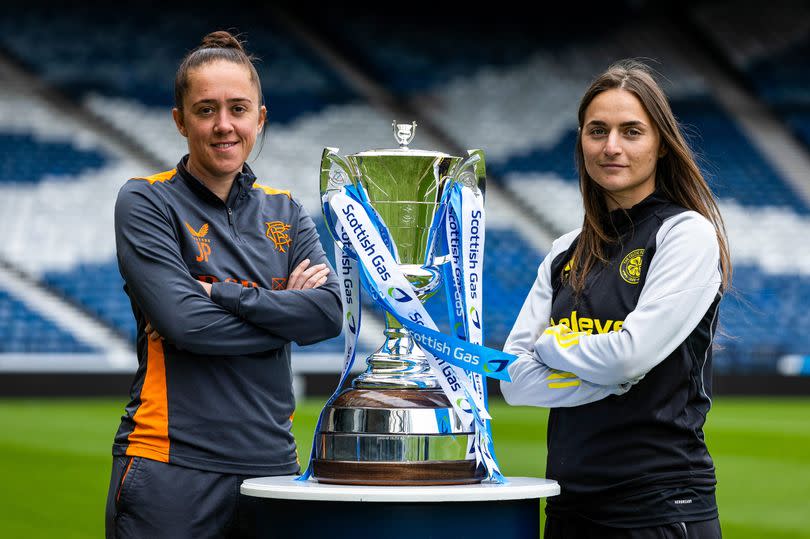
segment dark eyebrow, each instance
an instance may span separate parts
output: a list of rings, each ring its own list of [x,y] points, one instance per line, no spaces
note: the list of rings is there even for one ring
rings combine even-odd
[[[230,103],[234,103],[243,102],[252,103],[252,100],[246,97],[240,98],[231,98],[226,101]],[[193,104],[194,107],[201,104],[216,104],[218,100],[212,99],[204,99],[198,101]]]
[[[619,127],[634,127],[639,126],[646,127],[645,123],[641,121],[636,120],[634,121],[630,121],[621,123]],[[599,120],[591,120],[587,125],[601,126],[605,126],[607,124],[603,121]]]

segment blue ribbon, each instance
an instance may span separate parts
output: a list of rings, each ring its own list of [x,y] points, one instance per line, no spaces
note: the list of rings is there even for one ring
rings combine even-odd
[[[449,291],[450,288],[455,288],[455,280],[448,280],[453,286],[447,286],[448,302],[448,315],[454,326],[460,329],[455,331],[458,336],[463,330],[465,337],[469,335],[466,299],[460,290]],[[462,205],[461,186],[454,182],[449,198],[447,211],[453,215],[459,230],[459,251],[463,250],[463,235],[461,230],[462,222]],[[476,420],[480,421],[486,434],[486,450],[494,462],[500,467],[495,456],[491,426],[491,421],[482,419],[476,415]],[[501,483],[506,482],[505,478],[497,470],[489,470],[490,474],[489,479]],[[455,294],[460,294],[462,306],[461,313],[457,312],[451,300]],[[483,399],[485,406],[489,408],[487,384],[482,384]],[[464,283],[464,267],[463,260],[459,260],[460,281]],[[445,233],[444,240],[444,246],[448,253],[451,254],[449,239]],[[479,321],[482,337],[484,333],[483,318]],[[471,451],[476,450],[472,446]]]
[[[443,265],[443,275],[446,283],[445,287],[449,319],[452,326],[452,331],[457,337],[466,341],[469,334],[465,314],[465,299],[461,289],[457,287],[452,263]],[[460,190],[456,183],[448,191],[448,199],[450,199],[450,206],[447,210],[447,218],[453,217],[457,225],[458,241],[458,249],[461,250],[462,244],[460,213],[453,205],[453,194]],[[452,256],[450,241],[445,226],[442,231],[441,244],[448,256]],[[457,264],[460,274],[459,281],[463,283],[463,266],[460,256]],[[461,306],[459,310],[456,309],[456,301],[460,302]]]
[[[415,334],[414,339],[430,351],[434,356],[458,367],[497,379],[511,381],[507,371],[508,366],[518,358],[514,355],[468,342],[455,336],[449,336],[429,329],[410,320],[398,317],[389,302],[389,298],[380,296],[371,280],[366,274],[366,269],[360,262],[359,267],[363,286],[375,302],[392,315],[407,329]],[[345,190],[350,197],[363,207],[383,239],[391,237],[387,228],[368,202],[364,190],[346,185]],[[443,195],[441,206],[449,199],[450,205],[456,213],[457,221],[461,226],[460,211],[455,208],[461,208],[460,184],[453,182]],[[431,229],[439,228],[442,220],[434,218]],[[447,288],[455,288],[452,280],[447,283]],[[435,232],[432,230],[428,237],[435,238]],[[460,321],[453,314],[453,319],[456,324]],[[465,320],[465,338],[467,333]],[[460,243],[463,238],[460,233]],[[447,238],[445,234],[445,248]]]
[[[360,264],[361,282],[371,297],[380,307],[394,316],[401,325],[410,331],[414,340],[424,349],[428,350],[437,358],[466,370],[475,372],[493,378],[507,381],[511,381],[507,369],[517,356],[468,342],[453,336],[444,334],[399,316],[391,305],[391,299],[380,295],[362,264]],[[406,300],[413,301],[409,296]]]

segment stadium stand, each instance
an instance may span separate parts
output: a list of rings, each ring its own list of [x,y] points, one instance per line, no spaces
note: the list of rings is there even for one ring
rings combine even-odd
[[[93,348],[79,341],[69,332],[62,329],[36,312],[31,310],[21,301],[5,291],[0,290],[0,354],[22,353],[29,354],[89,353],[95,351]]]
[[[722,372],[773,372],[781,355],[810,353],[810,319],[802,307],[810,297],[810,254],[794,248],[793,239],[810,234],[810,204],[772,165],[735,118],[716,99],[696,63],[680,50],[679,37],[663,19],[651,18],[631,28],[625,25],[593,44],[587,24],[573,31],[567,25],[527,34],[524,27],[488,27],[485,40],[480,27],[438,21],[389,26],[359,15],[341,19],[340,28],[307,27],[395,98],[434,123],[455,148],[447,148],[427,131],[418,134],[414,146],[433,149],[484,148],[491,180],[485,277],[486,344],[497,347],[503,343],[552,237],[580,225],[582,215],[573,162],[576,100],[592,75],[619,57],[642,56],[655,59],[679,119],[687,126],[705,172],[721,201],[737,270],[734,290],[722,307],[717,367]],[[135,328],[114,258],[111,209],[118,187],[127,177],[155,172],[149,164],[112,150],[91,131],[67,121],[19,88],[1,90],[0,144],[13,150],[0,163],[0,223],[16,233],[0,250],[0,257],[31,275],[131,341]],[[183,53],[212,28],[203,17],[169,7],[158,21],[133,13],[110,24],[105,13],[79,6],[57,18],[35,8],[0,20],[0,48],[31,72],[69,96],[97,121],[106,123],[168,169],[185,151],[185,141],[178,135],[170,117],[174,71]],[[266,139],[250,163],[263,183],[290,190],[320,222],[316,174],[323,146],[340,146],[342,154],[375,147],[391,147],[390,113],[373,108],[337,67],[321,58],[278,18],[263,11],[261,18],[244,16],[221,22],[245,32],[250,48],[263,58],[258,67],[269,112]],[[807,69],[800,71],[808,43],[799,30],[784,48],[740,65],[752,82],[761,83],[760,99],[781,111],[787,127],[806,114]],[[437,319],[444,320],[444,297],[438,293],[428,306]],[[339,339],[306,350],[333,354],[343,348]],[[532,215],[518,215],[509,202],[520,199],[530,206]],[[774,63],[793,58],[793,69],[783,74]],[[106,32],[85,32],[86,28],[105,26]],[[382,338],[375,332],[368,342],[378,345]],[[333,250],[320,224],[328,254]]]
[[[806,353],[810,348],[807,320],[801,309],[810,267],[808,256],[792,244],[794,237],[808,233],[808,200],[772,166],[746,133],[713,96],[699,65],[681,51],[680,37],[661,18],[618,28],[607,40],[602,34],[596,46],[585,31],[570,32],[562,42],[547,38],[541,51],[516,39],[496,39],[485,54],[475,47],[475,31],[441,36],[445,39],[459,38],[461,48],[471,54],[448,58],[445,47],[426,47],[417,30],[407,27],[398,32],[387,27],[365,32],[359,30],[372,25],[358,16],[345,36],[347,49],[360,55],[402,98],[423,105],[459,144],[476,144],[487,149],[489,170],[518,197],[528,198],[538,214],[552,223],[558,234],[580,226],[582,217],[572,151],[576,135],[575,100],[592,76],[615,58],[642,56],[655,58],[679,120],[685,126],[704,172],[721,201],[739,277],[722,310],[718,370],[727,372],[774,371],[778,358],[787,353]],[[500,263],[516,268],[536,267],[537,254],[523,251],[512,258],[499,257]],[[531,278],[516,288],[507,302],[520,302]],[[369,45],[384,34],[387,47],[383,51]],[[495,54],[500,58],[477,70],[478,57],[489,59]],[[806,76],[806,68],[788,71],[794,77]],[[791,323],[774,328],[774,319],[788,319]],[[806,56],[796,56],[793,65],[805,61]],[[777,62],[764,62],[775,69]],[[504,332],[491,340],[504,339]]]
[[[129,298],[124,294],[123,287],[124,283],[118,271],[117,261],[113,260],[104,264],[82,264],[68,271],[52,271],[45,274],[42,279],[51,287],[59,290],[74,302],[87,308],[94,315],[116,329],[134,343],[136,336],[136,329],[130,306]]]
[[[778,114],[804,144],[810,147],[810,135],[805,127],[810,119],[810,6],[805,2],[793,0],[778,0],[765,11],[752,4],[739,5],[726,1],[707,2],[694,7],[694,18],[727,60],[739,73],[762,100]]]
[[[54,134],[47,119],[60,116],[53,109],[38,113],[43,104],[12,91],[0,127],[0,138],[13,152],[0,168],[0,186],[6,183],[4,220],[15,230],[22,229],[20,240],[2,248],[2,256],[29,273],[42,277],[42,282],[134,342],[135,326],[114,257],[111,210],[118,187],[128,177],[156,172],[148,166],[101,155],[99,142],[76,126],[60,126]],[[177,33],[171,17],[155,22],[137,15],[117,21],[115,32],[88,35],[84,29],[105,23],[106,14],[82,7],[50,22],[50,32],[41,32],[48,8],[34,9],[0,23],[0,27],[7,23],[3,46],[17,61],[93,113],[99,121],[109,123],[140,144],[168,170],[186,151],[185,141],[178,134],[169,114],[173,101],[173,79],[178,60],[210,29],[200,18],[183,17],[187,24]],[[240,20],[238,27],[247,33],[251,48],[262,54],[258,66],[270,112],[271,134],[254,167],[263,182],[294,191],[318,218],[317,167],[324,142],[312,140],[325,129],[340,134],[323,141],[362,140],[359,135],[374,114],[366,107],[334,120],[317,118],[295,136],[275,136],[276,129],[342,103],[358,99],[335,75],[273,23]],[[47,223],[37,223],[38,232],[22,226],[43,220],[35,206],[48,196],[44,191],[57,180],[66,182],[72,199],[91,200],[94,207],[103,212],[104,218],[94,223],[82,219],[88,213],[72,211],[59,230],[46,229]],[[287,156],[279,168],[289,180],[282,183],[265,180],[269,154]],[[32,253],[32,240],[52,244],[64,229],[81,233],[58,248]],[[343,347],[338,339],[306,348],[311,352],[336,352]],[[34,110],[34,116],[21,119],[13,110]],[[85,148],[78,150],[70,142],[79,139]],[[293,179],[312,177],[302,190],[303,183]],[[173,8],[178,18],[186,14],[181,8]],[[16,184],[23,181],[29,184],[28,188]]]
[[[105,159],[98,151],[80,151],[68,143],[50,143],[37,141],[29,134],[17,134],[5,133],[0,135],[0,145],[5,148],[14,148],[20,159],[4,160],[0,169],[0,183],[12,183],[35,182],[43,176],[47,174],[54,178],[61,178],[66,179],[88,169],[98,169],[104,164]]]

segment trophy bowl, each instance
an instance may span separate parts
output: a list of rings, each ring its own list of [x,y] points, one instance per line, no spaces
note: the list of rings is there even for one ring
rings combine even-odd
[[[475,434],[474,429],[463,424],[432,373],[425,355],[406,330],[390,313],[386,313],[385,342],[366,360],[369,367],[324,409],[319,431],[315,435],[312,473],[319,482],[341,484],[386,485],[438,485],[476,483],[483,479],[485,473],[468,450]],[[437,291],[441,284],[439,267],[448,257],[435,257],[430,233],[430,227],[449,182],[458,181],[482,192],[485,187],[485,166],[481,150],[470,150],[465,158],[432,151],[410,149],[406,146],[413,138],[416,124],[394,124],[394,132],[400,147],[395,149],[365,151],[341,158],[333,147],[325,149],[322,156],[320,186],[325,200],[348,184],[362,187],[371,205],[385,224],[395,247],[396,262],[423,302]]]

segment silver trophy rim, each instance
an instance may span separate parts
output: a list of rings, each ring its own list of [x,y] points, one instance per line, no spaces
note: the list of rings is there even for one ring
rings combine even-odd
[[[347,157],[356,157],[401,156],[428,157],[462,159],[461,157],[448,154],[444,152],[418,149],[410,149],[412,148],[404,148],[380,149],[362,151],[357,153],[347,155]]]

